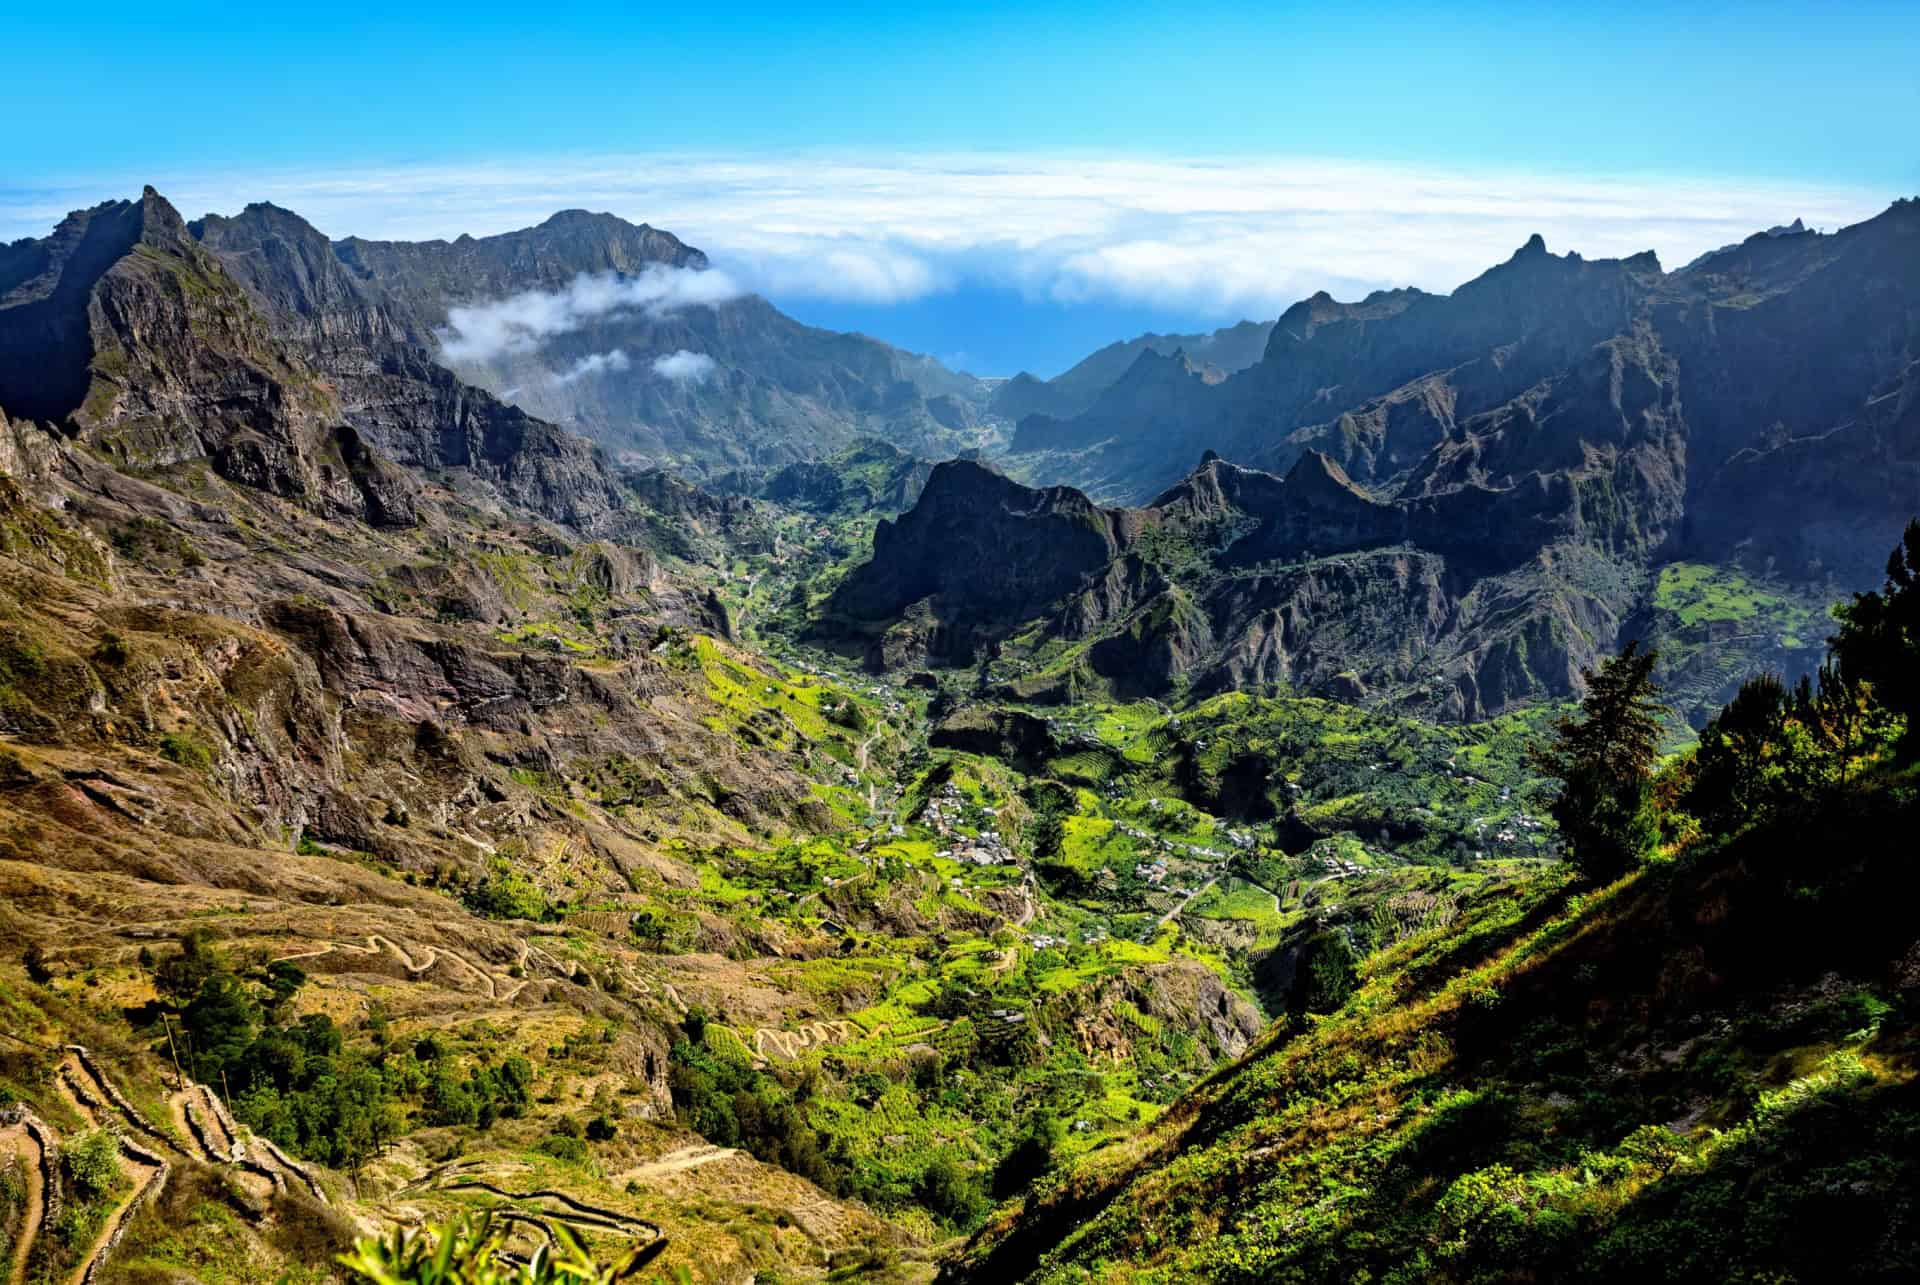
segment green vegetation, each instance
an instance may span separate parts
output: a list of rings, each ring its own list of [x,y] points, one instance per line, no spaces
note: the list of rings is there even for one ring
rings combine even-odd
[[[1752,680],[1702,734],[1698,748],[1652,770],[1657,724],[1649,693],[1651,657],[1634,647],[1596,674],[1581,716],[1560,723],[1542,757],[1569,785],[1555,806],[1576,861],[1551,872],[1456,893],[1457,917],[1407,930],[1389,902],[1376,902],[1371,934],[1318,935],[1301,950],[1301,1000],[1239,1064],[1189,1093],[1166,1123],[1064,1170],[994,1217],[953,1270],[958,1281],[1381,1281],[1897,1279],[1920,1265],[1920,1232],[1909,1203],[1920,1174],[1920,1017],[1906,970],[1920,879],[1908,836],[1920,817],[1920,759],[1908,741],[1903,684],[1920,663],[1913,562],[1920,527],[1881,590],[1842,612],[1831,664],[1813,681]]]
[[[211,770],[214,759],[213,751],[190,730],[179,730],[162,735],[160,748],[162,755],[170,761],[196,772],[206,772]]]
[[[526,1059],[511,1055],[496,1063],[471,1060],[464,1067],[435,1039],[400,1048],[388,1038],[386,1019],[376,1011],[368,1023],[369,1045],[350,1048],[344,1033],[324,1011],[292,1016],[293,1002],[307,979],[295,965],[281,961],[242,975],[199,933],[183,937],[178,951],[154,962],[154,983],[162,998],[160,1050],[201,1082],[224,1086],[236,1117],[278,1144],[324,1163],[354,1171],[412,1127],[424,1125],[491,1127],[495,1120],[522,1116],[530,1105],[534,1070]]]
[[[377,1285],[607,1285],[633,1277],[667,1247],[662,1239],[634,1248],[609,1265],[598,1264],[577,1235],[564,1225],[555,1228],[556,1243],[539,1247],[527,1263],[516,1265],[505,1262],[500,1255],[506,1244],[505,1230],[496,1230],[490,1215],[482,1213],[455,1223],[419,1231],[398,1227],[385,1238],[364,1239],[339,1261],[357,1279]]]
[[[1664,709],[1656,700],[1651,677],[1656,656],[1631,642],[1621,654],[1587,674],[1580,718],[1565,717],[1554,725],[1550,742],[1537,754],[1540,767],[1562,784],[1552,809],[1575,865],[1590,878],[1607,882],[1643,861],[1657,842],[1652,780]]]

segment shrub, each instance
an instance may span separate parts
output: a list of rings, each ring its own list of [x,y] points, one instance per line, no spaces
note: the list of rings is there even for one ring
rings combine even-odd
[[[85,1201],[107,1196],[120,1184],[122,1177],[119,1161],[119,1139],[106,1129],[96,1128],[80,1134],[67,1143],[61,1153],[62,1164],[78,1195]]]
[[[586,1144],[582,1139],[561,1134],[554,1134],[542,1140],[536,1149],[547,1155],[573,1163],[583,1163],[588,1155]]]
[[[164,735],[161,740],[161,753],[166,759],[191,770],[205,772],[211,770],[214,759],[213,751],[188,731],[176,731]]]

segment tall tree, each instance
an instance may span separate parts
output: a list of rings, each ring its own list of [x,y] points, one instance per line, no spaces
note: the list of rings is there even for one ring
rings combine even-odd
[[[1832,655],[1849,683],[1868,683],[1876,701],[1905,720],[1905,729],[1898,749],[1908,756],[1920,751],[1920,519],[1909,522],[1901,544],[1892,550],[1882,590],[1856,594],[1852,602],[1835,609],[1842,626],[1829,642]]]
[[[1658,835],[1651,785],[1664,708],[1651,675],[1657,654],[1635,642],[1595,670],[1584,673],[1587,688],[1579,715],[1563,717],[1554,724],[1549,741],[1533,750],[1534,764],[1563,785],[1551,809],[1575,865],[1590,878],[1602,881],[1620,876],[1651,853]]]

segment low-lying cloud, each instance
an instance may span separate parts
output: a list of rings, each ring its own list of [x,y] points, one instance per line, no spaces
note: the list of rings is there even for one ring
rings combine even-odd
[[[551,382],[561,385],[571,384],[581,379],[610,372],[621,372],[630,369],[631,361],[622,349],[614,349],[606,352],[591,354],[578,360],[566,369],[551,376]]]
[[[616,289],[605,282],[458,311],[447,328],[451,359],[532,347],[603,309],[674,307],[738,290],[889,304],[972,284],[1014,289],[1034,298],[1148,303],[1197,313],[1270,317],[1322,287],[1344,298],[1399,284],[1449,291],[1541,232],[1552,249],[1605,258],[1653,248],[1668,267],[1797,216],[1828,230],[1877,214],[1895,193],[1779,180],[1524,172],[1288,157],[1166,158],[1043,154],[833,154],[713,157],[683,154],[537,159],[492,165],[204,178],[161,185],[188,215],[265,199],[296,209],[329,234],[415,239],[501,232],[541,222],[560,206],[584,206],[667,229],[708,252],[733,278],[686,272]],[[43,234],[68,210],[116,193],[99,187],[0,191],[0,237]]]
[[[737,297],[743,292],[728,274],[714,269],[700,270],[654,265],[637,275],[624,277],[613,274],[581,275],[559,291],[526,291],[493,302],[449,308],[447,325],[437,332],[445,358],[452,363],[483,363],[508,354],[533,351],[555,336],[577,331],[594,320],[630,313],[660,316],[688,307],[717,305]]]
[[[681,349],[669,354],[656,358],[651,365],[653,373],[664,378],[678,382],[704,383],[717,369],[717,363],[709,355]]]

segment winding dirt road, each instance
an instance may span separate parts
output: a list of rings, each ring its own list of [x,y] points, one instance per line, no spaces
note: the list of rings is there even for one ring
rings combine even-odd
[[[19,1156],[25,1167],[25,1192],[24,1207],[6,1278],[8,1285],[23,1285],[30,1253],[39,1236],[43,1234],[46,1218],[46,1194],[44,1172],[47,1166],[46,1152],[39,1139],[23,1120],[0,1128],[0,1157]]]

